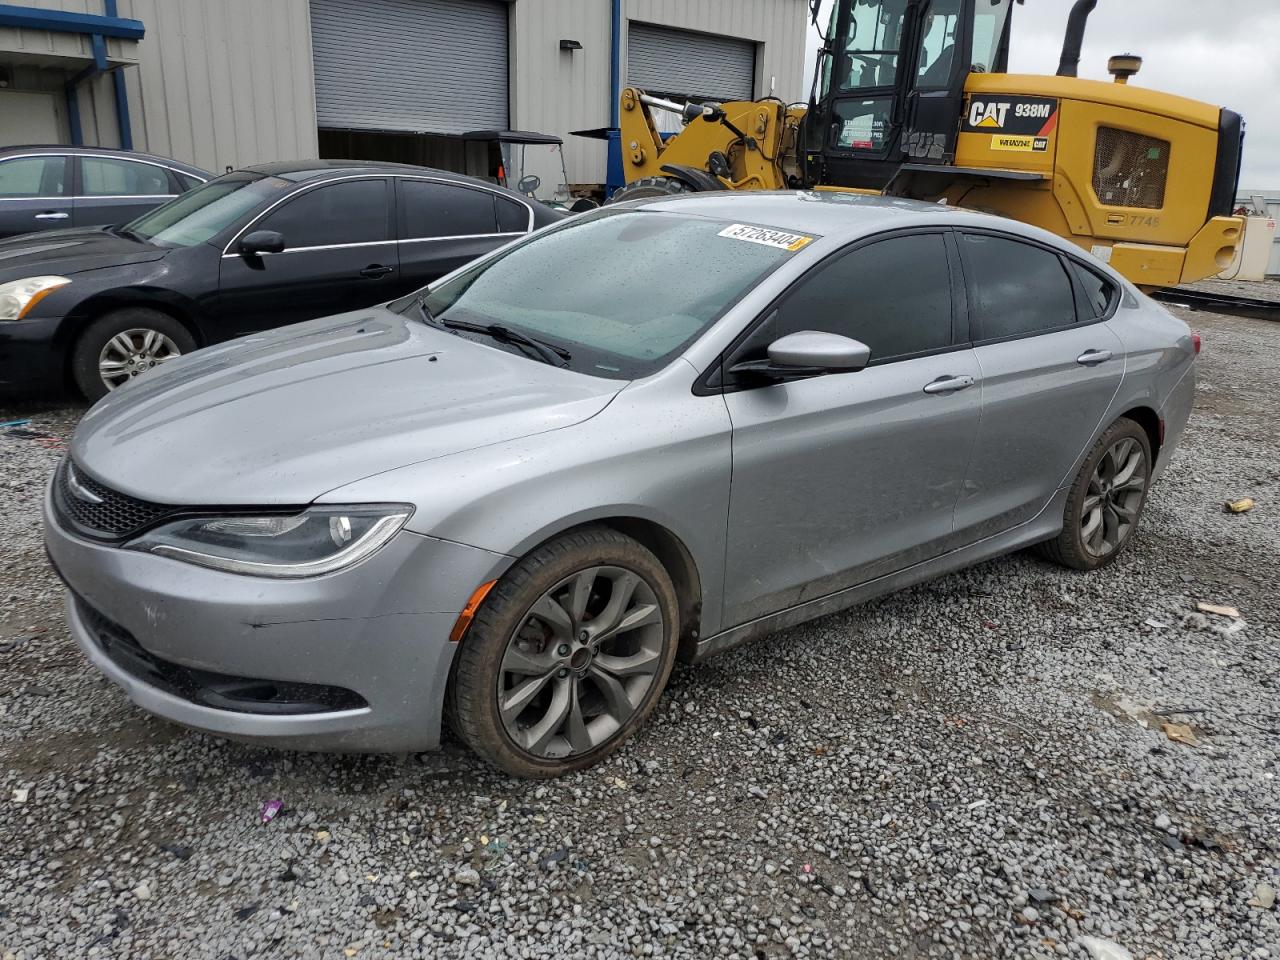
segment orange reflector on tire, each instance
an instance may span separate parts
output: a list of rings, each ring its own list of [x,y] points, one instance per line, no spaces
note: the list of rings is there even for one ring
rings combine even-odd
[[[459,642],[467,631],[479,606],[496,583],[496,579],[480,585],[473,593],[464,607],[449,635],[449,642],[454,643]]]

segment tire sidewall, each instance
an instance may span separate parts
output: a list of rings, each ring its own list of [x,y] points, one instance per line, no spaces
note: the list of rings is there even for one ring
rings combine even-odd
[[[164,335],[173,341],[183,355],[196,349],[197,345],[194,338],[182,323],[166,313],[146,308],[128,308],[110,312],[90,323],[78,336],[71,355],[70,368],[72,379],[82,394],[91,401],[96,401],[110,393],[98,370],[98,359],[102,349],[113,336],[130,329],[151,329]]]
[[[679,604],[669,576],[655,556],[636,541],[604,529],[598,533],[589,531],[553,542],[529,554],[502,577],[481,606],[456,655],[449,686],[449,714],[459,735],[471,748],[507,772],[520,777],[546,778],[564,775],[594,765],[617,749],[643,724],[661,697],[675,660],[679,634]],[[512,741],[498,713],[497,692],[501,663],[513,633],[522,625],[532,605],[549,589],[581,569],[602,565],[623,566],[642,577],[655,594],[667,625],[662,658],[653,683],[637,711],[611,738],[591,751],[559,760],[547,760],[529,755]],[[456,687],[466,673],[472,707],[469,712]],[[574,546],[560,556],[546,557],[566,541]]]
[[[1070,492],[1064,522],[1064,537],[1067,556],[1078,569],[1094,570],[1112,563],[1127,550],[1135,535],[1146,506],[1154,466],[1150,440],[1145,430],[1136,422],[1127,418],[1121,418],[1105,431],[1094,445],[1079,472]],[[1128,437],[1139,443],[1143,453],[1146,481],[1131,529],[1119,547],[1103,557],[1096,557],[1087,550],[1081,535],[1083,504],[1090,480],[1100,461],[1116,442]]]

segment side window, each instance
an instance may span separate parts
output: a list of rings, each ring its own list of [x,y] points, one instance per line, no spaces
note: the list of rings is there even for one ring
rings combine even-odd
[[[66,195],[67,179],[67,159],[63,156],[23,157],[0,161],[0,198],[19,198],[60,197]]]
[[[497,233],[498,228],[494,194],[487,191],[429,181],[403,179],[398,182],[400,232],[401,240]]]
[[[315,188],[287,201],[251,228],[276,231],[284,236],[286,249],[383,241],[389,240],[387,185],[385,178],[345,181]]]
[[[802,280],[781,305],[775,327],[779,336],[803,330],[816,330],[848,336],[868,344],[873,362],[946,347],[952,343],[952,301],[949,264],[942,234],[920,234],[883,240],[845,254]]]
[[[157,166],[112,158],[102,157],[80,156],[81,182],[80,194],[84,196],[149,196],[166,195],[172,192],[166,170]]]
[[[1100,318],[1107,314],[1118,292],[1115,284],[1092,270],[1078,263],[1072,263],[1086,298],[1080,309],[1081,319],[1088,320]]]
[[[925,87],[945,86],[950,78],[955,55],[955,46],[960,18],[960,0],[934,0],[926,16],[918,47],[917,74],[918,86]]]
[[[529,228],[530,216],[528,208],[516,201],[498,195],[495,199],[497,210],[499,232],[527,232]]]
[[[180,192],[185,192],[202,185],[202,181],[194,177],[178,171],[170,171],[171,177],[176,182]]]
[[[1028,335],[1076,323],[1076,316],[1072,286],[1059,256],[1051,251],[1012,239],[978,234],[961,234],[960,245],[969,293],[971,329],[975,341]]]

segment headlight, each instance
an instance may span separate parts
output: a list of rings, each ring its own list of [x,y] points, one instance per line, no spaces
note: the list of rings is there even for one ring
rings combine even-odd
[[[127,547],[234,573],[277,578],[300,578],[330,573],[360,562],[385,544],[403,525],[413,511],[407,504],[318,507],[293,515],[277,515],[201,517],[178,520],[151,531],[129,543]]]
[[[55,290],[70,283],[70,279],[59,276],[38,276],[0,284],[0,321],[12,321],[22,319],[38,301]]]

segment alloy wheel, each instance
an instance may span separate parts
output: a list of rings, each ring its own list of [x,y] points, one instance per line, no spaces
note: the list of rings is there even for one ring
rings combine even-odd
[[[100,352],[98,362],[99,373],[108,390],[114,390],[124,383],[161,364],[181,355],[181,351],[171,338],[153,329],[135,328],[118,333],[110,338]]]
[[[1144,452],[1141,444],[1131,437],[1123,437],[1111,446],[1099,461],[1090,479],[1083,502],[1081,522],[1081,539],[1087,552],[1094,557],[1105,557],[1116,551],[1125,541],[1135,526],[1142,503],[1147,481]]]
[[[521,750],[540,758],[560,759],[594,750],[623,729],[643,704],[663,662],[665,619],[653,588],[637,573],[618,566],[595,566],[575,572],[557,583],[532,605],[509,640],[499,670],[496,693],[499,714],[506,733]]]

